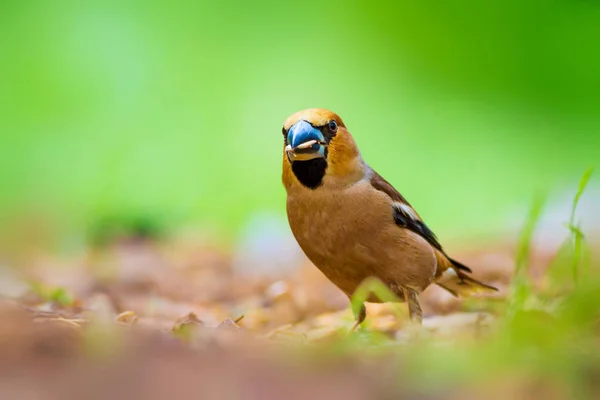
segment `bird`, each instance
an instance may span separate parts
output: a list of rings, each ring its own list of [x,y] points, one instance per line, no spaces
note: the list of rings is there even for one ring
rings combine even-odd
[[[423,314],[418,295],[434,283],[459,298],[475,294],[496,292],[497,288],[470,277],[471,269],[448,255],[433,232],[402,194],[365,162],[354,139],[339,115],[326,109],[312,108],[294,113],[285,120],[282,129],[284,143],[283,152],[282,181],[287,194],[286,205],[287,215],[292,234],[307,257],[328,279],[350,298],[367,278],[377,278],[402,302],[407,303],[410,320],[418,325],[422,323]],[[366,309],[363,302],[354,312],[355,321],[352,332],[366,319]],[[382,302],[372,295],[366,302]]]

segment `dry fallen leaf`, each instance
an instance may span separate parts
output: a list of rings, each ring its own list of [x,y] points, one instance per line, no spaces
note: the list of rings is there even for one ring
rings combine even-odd
[[[135,324],[138,320],[138,318],[134,311],[126,311],[116,316],[115,320],[118,322],[130,325]]]

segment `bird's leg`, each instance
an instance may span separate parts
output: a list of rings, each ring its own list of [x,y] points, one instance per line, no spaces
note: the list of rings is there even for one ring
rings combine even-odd
[[[358,327],[366,318],[366,309],[364,303],[363,303],[360,308],[358,312],[355,316],[356,321],[351,330],[351,332],[355,331]]]
[[[408,306],[410,318],[413,322],[420,324],[422,323],[422,310],[420,306],[418,295],[417,291],[404,287],[403,292],[404,298]]]

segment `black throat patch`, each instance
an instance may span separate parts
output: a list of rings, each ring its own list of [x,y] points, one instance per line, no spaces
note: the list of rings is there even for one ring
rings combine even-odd
[[[321,185],[327,166],[327,161],[323,157],[305,161],[296,161],[291,164],[292,170],[294,174],[300,182],[303,185],[311,189],[315,189]]]

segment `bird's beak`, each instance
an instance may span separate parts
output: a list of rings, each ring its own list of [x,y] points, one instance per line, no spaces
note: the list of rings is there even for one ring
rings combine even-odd
[[[325,152],[327,144],[323,135],[320,130],[315,128],[309,123],[306,121],[300,120],[289,129],[287,139],[287,145],[285,149],[287,155],[290,162],[297,161],[305,161],[317,158],[325,158]]]

